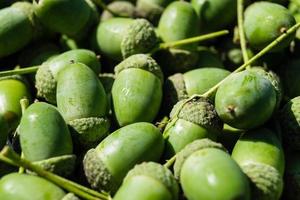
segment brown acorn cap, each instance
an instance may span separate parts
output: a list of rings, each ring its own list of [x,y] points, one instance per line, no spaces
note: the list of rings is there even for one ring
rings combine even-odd
[[[153,58],[145,54],[137,54],[129,57],[124,60],[115,67],[115,72],[116,76],[122,71],[126,69],[135,68],[143,69],[152,73],[160,79],[163,84],[163,74],[160,67]]]
[[[153,162],[143,162],[143,163],[136,165],[133,169],[129,171],[124,180],[124,182],[135,176],[147,176],[155,179],[163,184],[169,191],[172,194],[173,200],[177,200],[179,191],[178,185],[171,171],[167,168],[160,164]]]
[[[292,99],[284,106],[280,113],[280,123],[284,131],[283,135],[283,139],[286,146],[294,150],[300,150],[300,96]]]
[[[105,118],[97,117],[91,117],[87,118],[84,118],[72,120],[67,123],[72,127],[72,137],[75,143],[77,143],[82,146],[88,148],[90,148],[98,144],[108,133],[110,125],[110,123],[109,119]]]
[[[283,181],[282,177],[278,171],[273,167],[265,164],[259,163],[250,163],[246,164],[241,166],[241,167],[243,171],[249,178],[252,184],[252,198],[258,200],[276,200],[280,198],[282,192],[283,186]]]
[[[73,193],[69,193],[65,195],[61,200],[80,200],[80,198],[79,198],[75,195]]]
[[[46,64],[42,64],[39,68],[36,73],[35,79],[36,81],[35,86],[37,90],[37,96],[45,99],[49,102],[53,104],[56,104],[56,85],[57,85],[56,81],[53,76],[50,70],[49,71],[49,66]]]
[[[124,59],[132,55],[137,54],[144,53],[148,53],[156,47],[157,47],[158,43],[158,38],[156,34],[155,30],[151,23],[145,19],[137,19],[132,22],[132,24],[128,27],[128,31],[125,34],[122,39],[121,45],[121,49],[122,55]]]
[[[175,177],[178,181],[180,177],[180,173],[182,166],[187,158],[194,152],[195,152],[202,149],[209,148],[217,148],[226,152],[228,151],[223,147],[224,146],[220,143],[217,143],[209,139],[205,138],[206,139],[200,139],[196,140],[189,144],[184,147],[176,156],[176,161],[173,167]]]
[[[33,162],[35,164],[41,167],[45,170],[61,176],[66,177],[70,176],[73,172],[75,168],[76,160],[76,155],[72,155],[74,154],[70,155],[66,155],[54,157],[47,159],[39,161]]]
[[[178,112],[178,118],[181,119],[197,124],[207,129],[219,131],[222,131],[223,125],[223,123],[217,114],[217,113],[214,106],[210,101],[208,98],[203,97],[193,98],[190,102],[189,100],[181,109],[182,104],[186,101],[184,100],[183,100],[177,103],[173,108],[170,114],[170,118],[174,118],[176,113]],[[180,109],[179,113],[178,109]]]
[[[136,13],[135,8],[135,7],[131,2],[125,1],[114,1],[110,3],[107,6],[110,10],[119,15],[123,17],[134,18]],[[105,9],[101,15],[101,21],[105,21],[106,20],[115,17],[108,11],[106,10]]]
[[[95,149],[90,149],[86,154],[84,157],[83,162],[84,172],[87,179],[92,188],[97,190],[100,191],[104,190],[105,191],[110,191],[113,193],[117,190],[118,186],[114,180],[112,175],[102,160],[97,154],[97,153]]]

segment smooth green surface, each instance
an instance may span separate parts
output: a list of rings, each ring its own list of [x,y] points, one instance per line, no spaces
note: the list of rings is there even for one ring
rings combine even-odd
[[[199,21],[196,13],[190,3],[182,1],[177,1],[168,5],[164,11],[159,21],[158,30],[159,35],[164,42],[170,42],[188,38],[196,36],[199,34],[198,25]],[[192,49],[196,47],[197,43],[187,45],[183,46],[180,46],[180,48]]]
[[[166,187],[160,182],[150,177],[146,176],[138,175],[140,176],[135,176],[130,178],[130,179],[125,181],[117,192],[113,199],[116,200],[173,200],[172,196]]]
[[[56,108],[48,103],[39,102],[31,105],[27,108],[21,120],[19,128],[20,140],[22,151],[25,158],[31,161],[38,161],[46,159],[57,156],[72,154],[73,150],[72,140],[67,126],[63,118]]]
[[[61,113],[66,121],[70,121],[76,119],[91,117],[101,117],[106,114],[107,104],[107,98],[103,87],[99,79],[95,73],[89,68],[86,65],[79,63],[75,64],[71,64],[61,71],[59,74],[57,82],[57,105],[58,109]]]
[[[216,110],[218,114],[222,121],[235,128],[242,129],[251,129],[259,126],[263,124],[272,116],[276,103],[276,93],[274,88],[270,81],[259,75],[253,72],[248,71],[244,71],[232,75],[220,86],[216,93],[215,100],[215,104]]]
[[[263,128],[259,128],[251,131],[245,132],[245,134],[239,139],[235,145],[232,153],[232,157],[239,165],[243,165],[251,162],[251,163],[255,162],[269,165],[275,168],[279,171],[281,175],[283,175],[284,169],[284,153],[280,142],[275,134],[267,129]]]
[[[1,200],[60,200],[66,195],[64,191],[57,186],[50,182],[42,178],[36,176],[16,173],[12,173],[3,177],[0,181],[0,194]]]
[[[127,173],[131,169],[137,164],[143,161],[158,161],[163,151],[164,145],[163,137],[158,128],[151,124],[150,123],[140,122],[123,127],[114,132],[107,137],[97,146],[96,150],[98,155],[102,160],[105,164],[107,168],[112,175],[117,184],[120,184]]]
[[[119,125],[122,126],[137,122],[152,122],[156,116],[160,108],[161,103],[162,99],[162,87],[160,79],[152,73],[145,70],[140,69],[136,68],[128,68],[130,69],[125,69],[118,74],[114,82],[112,89],[112,95],[114,111],[117,120]]]
[[[198,139],[207,138],[214,140],[218,139],[217,138],[217,134],[219,134],[215,131],[206,129],[196,124],[182,119],[178,119],[174,126],[170,128],[167,125],[166,129],[167,131],[163,133],[169,136],[166,140],[166,148],[165,152],[167,155],[167,157],[170,157],[177,153],[181,150],[188,144]]]
[[[250,190],[248,180],[240,168],[234,160],[225,152],[221,150],[212,148],[207,148],[195,152],[189,156],[182,166],[180,178],[182,188],[186,197],[190,200],[198,200],[202,199],[209,200],[235,200],[233,199],[250,200]]]
[[[5,119],[8,123],[9,125],[9,129],[12,130],[16,128],[22,115],[20,101],[23,98],[27,98],[30,102],[31,98],[31,95],[29,90],[25,84],[22,81],[14,79],[5,79],[0,81],[0,113]]]
[[[250,5],[245,11],[244,28],[246,37],[251,47],[258,50],[262,49],[278,37],[285,31],[292,27],[296,23],[295,19],[288,9],[278,4],[269,2],[257,2]],[[288,46],[293,39],[295,35],[295,33],[286,39],[281,43],[275,47],[272,51],[279,51]]]
[[[33,34],[33,28],[28,16],[26,16],[26,13],[22,11],[22,10],[18,8],[9,7],[0,10],[0,58],[6,56],[10,55],[20,50],[21,49],[31,41]]]
[[[111,59],[118,61],[122,61],[121,44],[122,40],[127,30],[130,25],[134,20],[129,18],[111,18],[99,24],[97,29],[96,38],[97,45],[100,51],[105,55]]]

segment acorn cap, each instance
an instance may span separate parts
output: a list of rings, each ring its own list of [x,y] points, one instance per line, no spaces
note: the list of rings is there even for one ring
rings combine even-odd
[[[80,200],[80,198],[79,198],[75,195],[72,193],[68,193],[68,194],[64,196],[61,200]]]
[[[112,175],[102,160],[97,154],[96,150],[94,149],[90,149],[86,154],[84,157],[83,162],[84,172],[87,179],[89,183],[92,188],[97,190],[100,191],[104,190],[105,191],[116,191],[118,186],[117,185],[113,179]]]
[[[223,147],[224,146],[220,143],[217,143],[209,139],[205,138],[206,139],[200,139],[196,140],[189,144],[184,147],[176,156],[176,161],[173,167],[175,177],[178,181],[180,177],[180,172],[183,165],[185,161],[192,153],[202,149],[209,148],[217,148],[226,152],[228,151]]]
[[[158,39],[156,35],[155,30],[151,23],[144,19],[137,19],[132,22],[132,24],[128,27],[128,31],[125,34],[122,39],[121,45],[121,49],[122,55],[124,59],[132,55],[142,53],[147,53],[149,52],[156,47],[158,43]]]
[[[165,80],[164,91],[164,101],[163,101],[165,105],[163,108],[167,110],[166,111],[168,114],[170,111],[177,102],[186,98],[188,98],[188,94],[186,88],[183,74],[179,73],[177,73],[167,78],[166,82]]]
[[[174,118],[176,113],[177,113],[179,108],[180,110],[178,114],[178,118],[181,119],[194,123],[207,129],[212,130],[222,131],[223,125],[223,123],[217,114],[213,104],[210,101],[210,100],[204,97],[199,97],[193,99],[189,101],[181,108],[182,104],[187,100],[182,100],[175,105],[172,110],[170,114],[170,118]]]
[[[279,172],[274,168],[268,165],[259,163],[250,163],[246,164],[241,166],[241,167],[244,172],[249,178],[253,185],[252,193],[252,197],[253,199],[262,200],[268,200],[270,199],[275,200],[280,198],[282,192],[283,186],[283,181],[281,176]]]
[[[148,71],[152,73],[160,79],[163,84],[163,74],[160,67],[153,58],[145,54],[137,54],[129,57],[124,60],[115,67],[115,72],[116,76],[123,70],[131,68],[137,68],[142,69]]]
[[[125,1],[116,1],[109,3],[107,6],[110,10],[119,15],[123,17],[126,17],[131,18],[135,17],[135,7],[131,2]],[[114,17],[115,16],[108,11],[106,10],[105,9],[101,15],[101,21],[103,21]]]
[[[45,99],[49,102],[53,104],[56,104],[56,81],[53,76],[51,71],[50,70],[48,65],[46,64],[42,64],[39,68],[36,73],[35,79],[36,81],[35,86],[37,90],[37,96]]]
[[[148,176],[155,179],[163,184],[169,191],[172,194],[173,200],[177,200],[178,198],[178,194],[179,190],[178,185],[171,171],[167,168],[160,164],[153,162],[143,162],[143,163],[136,165],[133,169],[129,171],[124,180],[124,182],[132,177],[141,175],[144,176]]]
[[[287,147],[296,150],[300,150],[300,97],[296,97],[292,99],[283,107],[283,108],[280,113],[280,122],[282,127],[284,131],[283,138],[285,143]]]
[[[67,123],[73,128],[73,129],[72,133],[74,141],[85,147],[89,147],[94,146],[102,139],[108,134],[110,123],[109,119],[105,118],[97,117],[90,117],[88,118],[84,118],[72,120]]]
[[[66,155],[54,157],[47,159],[39,161],[33,162],[33,164],[35,164],[41,167],[45,170],[61,176],[66,177],[70,176],[73,172],[75,168],[76,160],[76,155],[72,155]]]

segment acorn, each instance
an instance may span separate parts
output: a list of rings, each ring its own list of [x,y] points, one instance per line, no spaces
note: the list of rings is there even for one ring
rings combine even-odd
[[[267,129],[263,128],[259,128],[247,132],[239,139],[234,148],[232,153],[232,157],[240,166],[244,172],[249,178],[252,184],[252,198],[257,199],[279,199],[281,195],[283,186],[283,182],[282,178],[284,170],[284,155],[282,147],[280,142],[276,135],[272,132]]]
[[[296,23],[295,19],[288,9],[283,6],[276,3],[267,2],[261,1],[263,2],[256,2],[250,5],[245,11],[244,28],[246,37],[248,42],[251,47],[257,50],[261,50],[278,37],[284,33]],[[296,34],[292,34],[270,51],[274,52],[282,50],[289,45],[294,38]]]
[[[245,71],[236,73],[231,75],[221,84],[216,93],[215,98],[215,105],[217,113],[224,123],[226,123],[232,127],[245,130],[255,128],[265,123],[272,115],[276,107],[277,101],[276,92],[274,87],[270,81],[257,73],[247,70]]]
[[[75,49],[77,50],[72,50],[65,52],[46,62],[41,65],[38,70],[36,74],[36,82],[35,86],[37,89],[37,96],[44,98],[49,102],[56,105],[56,91],[57,79],[59,72],[73,62],[75,63],[78,62],[85,64],[89,67],[97,74],[101,71],[101,65],[95,53],[89,50],[83,49]]]
[[[211,200],[222,200],[243,199],[250,200],[250,191],[249,182],[247,178],[241,169],[235,161],[225,152],[217,148],[204,148],[196,151],[187,157],[182,166],[180,174],[180,182],[184,193],[188,200],[194,200],[202,199]]]
[[[27,81],[19,76],[8,76],[6,77],[1,77],[0,80],[0,114],[5,120],[8,124],[9,131],[12,131],[16,129],[19,123],[22,113],[20,102],[21,98],[27,98],[30,102],[31,100],[31,95]]]
[[[134,167],[135,165],[144,161],[158,161],[163,153],[164,143],[163,137],[158,128],[151,124],[144,122],[140,122],[123,127],[112,133],[107,137],[94,149],[90,149],[86,154],[83,161],[85,174],[92,188],[99,190],[111,191],[113,193],[117,190],[128,171]]]
[[[107,8],[114,12],[115,13],[123,17],[134,18],[136,14],[135,6],[130,2],[128,1],[113,1],[107,5]],[[105,9],[101,15],[101,21],[105,21],[106,20],[114,17],[115,16],[108,11],[106,10]]]
[[[8,125],[4,117],[2,116],[4,115],[0,115],[0,149],[2,149],[6,143],[8,137],[9,131]]]
[[[136,165],[133,169],[129,171],[124,180],[121,186],[115,195],[113,199],[116,200],[139,200],[144,199],[167,200],[177,200],[178,198],[179,187],[171,171],[167,168],[157,163],[153,162],[143,162],[143,163]]]
[[[112,89],[112,96],[114,112],[119,125],[122,126],[137,122],[152,122],[158,113],[162,99],[162,94],[163,74],[159,66],[153,58],[144,54],[136,54],[126,59],[116,66],[115,69],[116,77]]]
[[[75,64],[70,64],[60,71],[57,78],[57,87],[56,96],[58,109],[66,121],[73,129],[72,133],[74,142],[84,147],[90,148],[90,147],[95,145],[107,135],[110,124],[109,120],[105,117],[107,113],[107,97],[104,89],[97,75],[87,66],[81,63],[73,63]]]
[[[1,200],[42,200],[40,199],[54,200],[63,199],[66,194],[63,190],[53,183],[47,180],[40,177],[26,174],[12,173],[5,176],[0,179],[0,192]]]
[[[230,74],[230,72],[224,69],[209,67],[203,68],[191,70],[183,74],[179,73],[173,75],[167,78],[164,88],[164,103],[166,104],[164,107],[167,112],[179,101],[184,99],[195,94],[203,94],[211,88]],[[214,98],[214,94],[211,99],[212,101]]]
[[[166,145],[165,156],[170,157],[181,150],[188,144],[192,142],[197,139],[208,138],[212,140],[216,140],[218,135],[222,130],[223,125],[220,119],[217,114],[213,105],[209,100],[203,97],[199,97],[188,102],[184,106],[183,104],[185,100],[178,102],[171,111],[170,116],[171,121],[167,125],[163,134],[166,141]]]
[[[22,152],[25,158],[51,172],[65,176],[71,175],[74,169],[76,156],[72,154],[73,152],[73,145],[70,133],[66,124],[62,116],[57,109],[57,108],[49,104],[41,102],[37,102],[29,106],[25,111],[22,117],[18,130],[20,136],[20,140]]]
[[[300,112],[300,96],[299,96],[292,99],[285,105],[281,111],[279,116],[280,118],[280,122],[281,126],[284,131],[282,135],[283,137],[284,144],[285,144],[287,148],[289,148],[293,150],[300,150],[300,120],[299,116]]]

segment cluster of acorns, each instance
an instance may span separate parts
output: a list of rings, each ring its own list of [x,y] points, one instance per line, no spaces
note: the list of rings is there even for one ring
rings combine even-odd
[[[195,200],[257,200],[300,199],[300,30],[300,0],[272,0],[266,1],[244,0],[194,0],[189,1],[149,0],[103,2],[99,0],[51,0],[13,1],[5,0],[0,2],[0,146],[0,200],[7,200],[176,200],[180,199]]]

